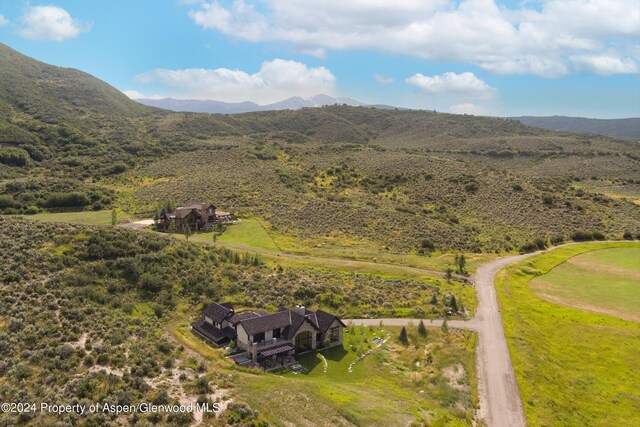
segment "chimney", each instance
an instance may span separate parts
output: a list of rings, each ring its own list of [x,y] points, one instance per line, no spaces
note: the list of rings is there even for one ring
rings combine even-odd
[[[299,314],[305,316],[306,313],[305,308],[303,305],[299,304],[297,305],[296,306],[295,311]]]

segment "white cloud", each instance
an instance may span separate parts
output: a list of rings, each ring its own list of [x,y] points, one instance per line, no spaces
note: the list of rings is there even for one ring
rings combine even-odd
[[[135,100],[144,99],[162,99],[166,97],[159,95],[146,95],[138,91],[134,90],[127,90],[122,92],[131,99]]]
[[[191,7],[189,14],[195,23],[203,28],[218,31],[235,38],[256,42],[269,41],[290,43],[301,52],[323,57],[328,50],[374,50],[435,60],[468,62],[492,72],[514,74],[531,74],[549,77],[558,77],[570,73],[580,65],[571,60],[571,56],[610,56],[618,59],[631,58],[637,62],[640,52],[637,41],[640,34],[640,9],[636,0],[540,0],[529,6],[527,1],[515,9],[497,5],[494,0],[394,0],[328,0],[313,2],[306,0],[233,0],[225,5],[216,0],[211,0]],[[613,66],[610,71],[629,68]]]
[[[9,20],[1,14],[0,15],[0,27],[4,26],[9,24]]]
[[[263,62],[259,71],[253,74],[243,71],[223,68],[213,69],[195,69],[175,70],[157,69],[136,76],[136,80],[140,83],[149,84],[160,84],[166,87],[170,95],[175,98],[204,99],[212,99],[228,102],[240,102],[248,100],[263,104],[276,102],[292,96],[309,97],[320,93],[333,94],[335,85],[335,76],[325,67],[311,68],[301,62],[279,59]]]
[[[56,6],[35,6],[29,8],[22,18],[23,27],[19,30],[19,34],[23,37],[34,40],[48,40],[60,42],[66,39],[78,37],[83,32],[90,31],[90,25],[81,22],[72,18],[70,14],[64,9]]]
[[[406,82],[419,88],[427,94],[443,97],[449,97],[486,100],[491,98],[495,95],[496,91],[483,81],[470,72],[466,72],[458,74],[451,72],[447,72],[442,74],[431,77],[423,75],[419,73],[407,79]]]
[[[639,69],[636,61],[631,58],[619,58],[614,56],[600,55],[588,56],[590,55],[584,55],[580,56],[573,56],[570,58],[573,64],[579,69],[588,72],[590,72],[601,75],[622,74],[638,73]]]
[[[458,114],[481,115],[487,115],[487,110],[480,106],[470,103],[463,103],[461,104],[457,104],[449,106],[449,110],[451,113]]]
[[[396,80],[392,77],[379,74],[375,74],[374,76],[374,80],[378,83],[383,84],[393,84],[395,81]]]

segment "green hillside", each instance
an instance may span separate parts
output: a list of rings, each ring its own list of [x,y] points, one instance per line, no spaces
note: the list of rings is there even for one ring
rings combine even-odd
[[[104,83],[84,73],[43,64],[0,45],[0,210],[6,213],[25,213],[52,210],[122,208],[130,213],[152,216],[159,201],[172,200],[180,204],[202,199],[261,219],[279,247],[306,252],[327,246],[371,248],[371,253],[420,253],[434,251],[499,252],[533,248],[573,238],[637,236],[640,231],[640,209],[635,202],[640,194],[640,147],[634,142],[604,137],[560,133],[528,127],[514,120],[414,111],[338,106],[321,108],[228,115],[174,113],[141,106]],[[617,194],[600,192],[600,188],[615,188]]]

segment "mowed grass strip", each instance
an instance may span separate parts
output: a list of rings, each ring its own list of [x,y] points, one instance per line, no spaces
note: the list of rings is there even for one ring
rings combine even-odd
[[[537,277],[530,282],[531,287],[539,296],[561,304],[583,309],[609,314],[626,319],[640,322],[640,247],[638,248],[614,248],[598,250],[578,255],[555,267],[545,274]]]
[[[223,233],[217,236],[217,241],[227,243],[231,243],[251,247],[275,251],[280,251],[271,237],[256,218],[243,218],[238,222],[228,225]],[[213,236],[211,231],[206,233],[197,233],[197,237],[202,240],[207,240],[213,242]]]
[[[600,249],[617,248],[640,248],[639,243],[592,243],[563,247],[528,259],[505,268],[496,277],[496,287],[503,315],[503,323],[524,409],[526,420],[529,425],[566,426],[585,426],[640,425],[640,392],[637,386],[640,382],[640,352],[640,325],[635,322],[555,304],[540,299],[528,285],[532,279],[548,272],[558,265],[579,254]]]

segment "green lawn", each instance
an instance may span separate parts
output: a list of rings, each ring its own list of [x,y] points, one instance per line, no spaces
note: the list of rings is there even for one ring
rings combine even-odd
[[[598,250],[578,255],[552,269],[547,273],[537,277],[530,282],[531,286],[538,295],[566,305],[614,315],[627,319],[640,322],[640,247],[633,248],[614,248]]]
[[[47,221],[68,223],[81,224],[104,225],[110,225],[112,220],[111,214],[111,210],[101,210],[99,211],[64,212],[58,213],[42,213],[31,215],[20,215],[21,217]],[[117,217],[118,222],[123,222],[129,219],[129,215],[119,210]]]
[[[429,329],[428,338],[418,337],[415,326],[409,328],[410,344],[407,348],[398,343],[399,328],[385,328],[384,332],[377,328],[356,327],[344,335],[344,348],[336,348],[302,357],[300,362],[309,369],[309,373],[258,374],[242,373],[237,384],[238,397],[260,412],[266,419],[275,425],[332,425],[383,426],[410,425],[414,421],[428,425],[471,425],[475,395],[474,335],[467,331],[451,331],[446,335],[439,329]],[[375,346],[370,340],[376,336],[385,338],[388,330],[392,338],[387,344],[376,350],[348,371],[349,366],[362,351],[367,351]],[[327,360],[327,368],[325,373],[323,357]]]
[[[640,248],[639,243],[591,243],[564,247],[528,259],[505,268],[496,277],[497,291],[502,311],[505,330],[528,425],[567,426],[587,426],[640,425],[640,369],[640,352],[640,324],[606,315],[559,305],[540,299],[529,286],[531,280],[547,273],[558,265],[575,256],[600,249],[621,248]],[[601,260],[610,257],[615,257],[615,253],[607,253],[604,257],[592,253]]]
[[[228,225],[225,231],[216,238],[221,242],[230,243],[263,249],[278,251],[280,250],[276,245],[273,240],[256,218],[243,218],[238,222]],[[205,233],[197,233],[197,238],[204,240],[213,241],[213,237],[211,232]]]

